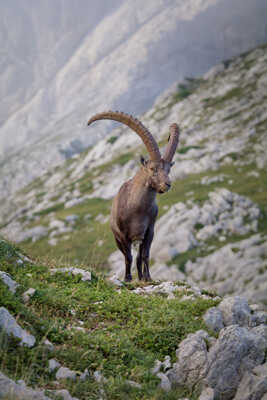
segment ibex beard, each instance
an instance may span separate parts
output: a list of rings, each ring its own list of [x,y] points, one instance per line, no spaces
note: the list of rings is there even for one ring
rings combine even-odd
[[[133,178],[123,184],[114,199],[112,204],[111,217],[111,228],[117,245],[119,249],[123,254],[125,258],[125,281],[132,281],[131,271],[132,261],[132,255],[131,250],[132,244],[138,242],[139,246],[136,262],[139,280],[151,281],[149,269],[149,261],[150,249],[154,234],[154,227],[158,212],[158,207],[156,201],[156,197],[157,193],[165,193],[171,188],[171,182],[169,176],[170,170],[173,164],[172,160],[176,151],[179,139],[179,130],[178,125],[174,123],[170,127],[170,135],[166,149],[162,158],[157,144],[151,133],[147,130],[139,120],[125,113],[109,111],[97,114],[88,121],[88,125],[97,120],[108,119],[117,121],[126,125],[138,134],[143,141],[151,158],[148,161],[141,157],[141,167]]]

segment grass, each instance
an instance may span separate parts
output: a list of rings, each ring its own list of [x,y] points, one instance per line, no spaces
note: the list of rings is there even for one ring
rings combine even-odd
[[[35,216],[41,216],[49,214],[53,212],[55,212],[64,208],[64,203],[59,203],[57,204],[56,204],[48,208],[40,210],[40,211],[34,213]]]
[[[111,136],[108,140],[107,138],[107,143],[113,144],[117,141],[118,137],[119,136]]]
[[[202,147],[200,146],[185,146],[183,147],[177,148],[177,152],[180,154],[185,154],[192,149],[202,149]]]
[[[18,323],[33,334],[37,340],[36,346],[30,349],[20,346],[17,339],[1,335],[0,358],[0,369],[13,379],[24,379],[28,385],[41,387],[45,389],[55,389],[55,373],[48,373],[48,359],[55,358],[64,366],[81,373],[88,367],[91,376],[85,381],[64,382],[64,387],[81,400],[99,398],[99,387],[93,378],[93,372],[99,369],[108,381],[103,385],[108,399],[122,399],[126,394],[129,399],[172,399],[187,395],[197,399],[198,392],[189,388],[183,388],[171,391],[168,395],[158,389],[159,380],[149,372],[157,358],[161,360],[168,354],[175,360],[175,351],[179,344],[188,334],[204,328],[202,317],[204,311],[218,303],[212,300],[180,301],[178,297],[170,301],[160,295],[142,296],[131,292],[137,284],[125,285],[119,291],[101,277],[94,274],[91,282],[83,282],[80,276],[71,276],[67,274],[50,274],[49,267],[61,266],[50,261],[50,266],[27,263],[19,267],[16,262],[19,257],[18,249],[6,242],[0,241],[0,260],[2,269],[10,274],[21,285],[15,295],[9,292],[5,285],[0,282],[0,306],[4,306],[15,316]],[[21,294],[31,286],[37,290],[27,306],[22,303]],[[48,351],[42,342],[46,337],[54,344],[54,350]],[[141,389],[134,388],[126,384],[126,379],[133,380],[141,385]],[[85,333],[72,328],[78,326],[82,320]]]
[[[130,151],[131,152],[126,152],[120,155],[108,162],[100,165],[100,166],[95,168],[95,169],[97,172],[96,176],[98,176],[105,172],[107,172],[111,170],[116,164],[122,166],[126,164],[129,161],[135,158],[136,157],[136,153],[134,153]]]
[[[55,219],[64,220],[69,215],[76,214],[78,218],[75,224],[73,232],[69,235],[64,234],[58,237],[59,241],[55,247],[48,244],[48,237],[44,237],[36,242],[29,240],[21,244],[24,250],[31,253],[32,255],[45,262],[49,259],[56,259],[66,263],[81,263],[97,270],[107,270],[107,258],[116,248],[114,240],[108,223],[102,224],[94,219],[100,214],[109,215],[110,211],[111,202],[107,200],[92,198],[83,203],[67,209],[62,208],[56,212]],[[98,244],[101,239],[104,245],[100,246]],[[89,219],[85,218],[88,214],[92,215]],[[67,236],[69,238],[63,239]]]

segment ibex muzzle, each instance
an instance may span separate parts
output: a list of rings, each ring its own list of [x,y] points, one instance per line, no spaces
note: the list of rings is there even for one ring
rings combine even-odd
[[[170,127],[170,134],[167,146],[162,158],[157,144],[151,133],[147,130],[139,120],[125,113],[109,111],[97,114],[88,121],[88,125],[97,120],[108,119],[117,121],[126,125],[138,134],[143,141],[151,158],[147,161],[141,156],[141,167],[133,178],[123,184],[113,201],[111,215],[111,227],[118,247],[125,257],[125,281],[132,281],[131,269],[132,261],[131,247],[133,243],[137,241],[140,243],[137,257],[137,268],[139,280],[143,280],[147,281],[151,280],[149,269],[149,257],[150,249],[154,234],[154,227],[158,211],[158,207],[156,201],[156,193],[166,193],[171,188],[171,182],[169,176],[170,170],[173,164],[172,161],[174,155],[179,141],[179,130],[178,125],[174,123]]]

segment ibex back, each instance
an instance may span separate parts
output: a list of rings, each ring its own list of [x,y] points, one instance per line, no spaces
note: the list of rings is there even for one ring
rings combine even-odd
[[[141,156],[141,167],[133,178],[123,184],[113,201],[111,215],[111,228],[115,238],[118,247],[125,257],[125,281],[132,281],[131,269],[132,261],[131,247],[134,242],[139,242],[139,248],[137,258],[137,268],[139,280],[151,281],[149,269],[149,257],[150,249],[154,234],[154,227],[158,211],[158,207],[156,203],[156,193],[166,193],[170,189],[171,185],[169,174],[172,165],[172,161],[179,139],[179,130],[177,124],[170,125],[170,134],[168,144],[162,158],[157,143],[149,131],[144,127],[140,121],[125,113],[109,111],[97,114],[88,121],[88,125],[97,120],[108,119],[120,122],[128,126],[140,136],[146,146],[150,159],[146,160]]]

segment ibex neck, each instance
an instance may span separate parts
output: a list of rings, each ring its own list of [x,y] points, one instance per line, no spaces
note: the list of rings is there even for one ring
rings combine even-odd
[[[154,203],[156,196],[156,191],[152,188],[149,185],[147,178],[143,173],[142,170],[139,170],[132,180],[131,197],[131,202],[139,205],[143,205],[145,209],[150,207],[148,206]]]

